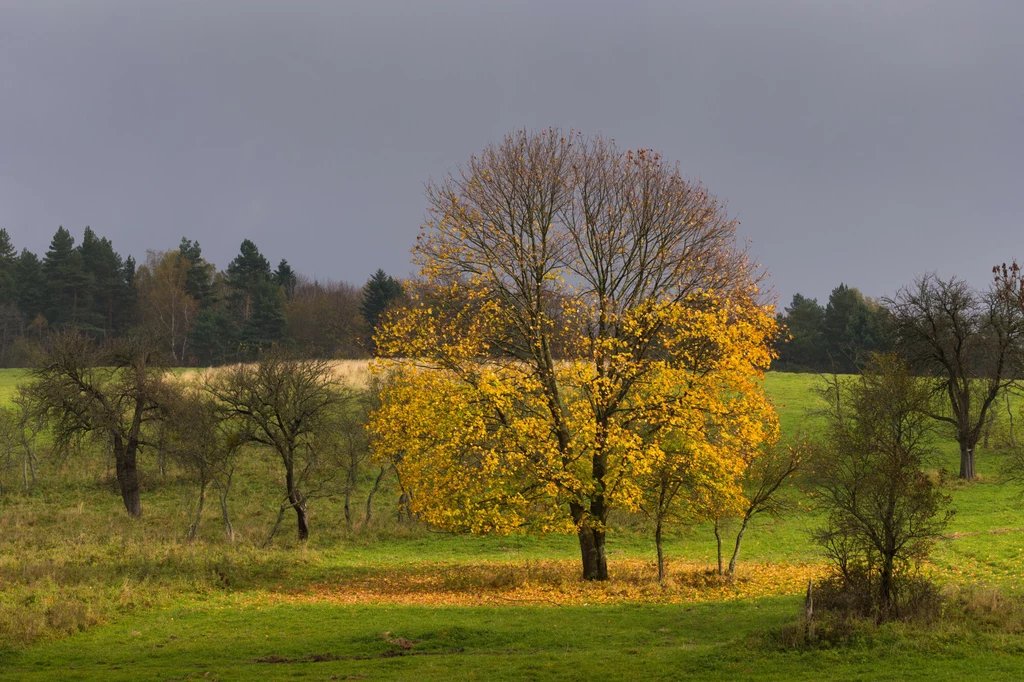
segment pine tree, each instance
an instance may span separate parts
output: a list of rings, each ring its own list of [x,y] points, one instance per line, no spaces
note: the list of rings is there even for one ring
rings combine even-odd
[[[212,366],[241,359],[238,352],[239,340],[237,329],[229,310],[224,305],[216,305],[200,310],[191,337],[191,347],[200,365]]]
[[[286,260],[282,258],[274,274],[274,281],[283,288],[286,300],[291,300],[294,294],[297,283],[297,276]]]
[[[15,289],[16,298],[19,309],[26,322],[31,322],[44,313],[46,298],[46,284],[40,259],[33,253],[24,248],[17,260],[15,267],[16,278]]]
[[[231,292],[230,298],[236,313],[241,322],[247,322],[252,314],[254,289],[260,282],[270,279],[272,275],[270,263],[260,252],[253,242],[247,239],[242,242],[239,255],[235,257],[227,267],[227,284]]]
[[[213,279],[215,267],[203,258],[200,243],[183,237],[178,249],[179,257],[188,263],[186,276],[185,291],[203,308],[213,303]]]
[[[267,279],[253,287],[252,302],[252,313],[243,330],[243,340],[251,357],[255,358],[260,350],[264,349],[282,340],[286,336],[287,322],[283,311],[282,288]]]
[[[17,254],[9,235],[6,229],[0,228],[0,304],[16,302],[16,276]]]
[[[85,270],[81,253],[74,248],[74,238],[61,225],[55,234],[43,262],[43,273],[46,285],[46,317],[52,326],[76,326],[80,323],[83,309],[83,304],[87,304],[92,285],[91,277]]]
[[[360,311],[369,326],[375,329],[388,306],[401,297],[403,293],[402,285],[398,280],[386,274],[382,269],[378,269],[369,279],[363,288]]]
[[[91,328],[96,332],[106,335],[114,333],[120,326],[119,322],[125,317],[121,308],[125,303],[125,287],[132,283],[125,281],[124,263],[120,255],[115,252],[110,239],[97,237],[90,227],[86,227],[78,250],[81,255],[84,269],[92,283],[89,300],[84,302],[88,307],[83,309],[82,326]]]

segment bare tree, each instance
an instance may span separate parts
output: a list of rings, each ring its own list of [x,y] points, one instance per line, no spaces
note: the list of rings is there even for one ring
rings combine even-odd
[[[346,396],[334,376],[333,368],[327,361],[294,359],[281,349],[270,349],[257,362],[227,368],[209,377],[205,389],[217,399],[225,413],[242,424],[249,440],[274,449],[283,467],[285,494],[275,524],[267,539],[269,543],[286,510],[291,508],[296,514],[299,541],[309,537],[307,502],[324,486],[328,459],[324,451],[332,447],[336,411],[345,401]]]
[[[931,273],[920,278],[886,302],[893,313],[898,349],[907,359],[912,370],[926,376],[936,399],[929,411],[932,417],[951,426],[960,449],[960,479],[971,480],[976,477],[975,462],[976,450],[989,412],[999,394],[1011,384],[1016,377],[1024,329],[1024,313],[996,288],[979,294],[961,279],[943,280]]]
[[[783,495],[782,487],[801,469],[809,447],[800,441],[794,444],[769,444],[750,462],[743,475],[744,500],[739,519],[740,525],[735,538],[734,546],[727,569],[723,571],[723,543],[721,535],[722,517],[715,518],[714,526],[717,548],[717,565],[719,575],[734,575],[744,535],[752,519],[758,515],[777,516],[792,511],[795,506],[794,498]]]
[[[33,381],[24,388],[27,399],[47,418],[58,450],[66,450],[80,437],[90,435],[109,446],[114,457],[119,488],[127,511],[132,516],[141,517],[140,482],[137,458],[141,448],[152,445],[148,425],[160,419],[158,400],[162,390],[165,371],[161,354],[150,337],[134,333],[99,346],[73,330],[56,333],[50,340],[47,351],[30,375]]]
[[[823,444],[815,459],[813,470],[820,503],[826,514],[826,524],[814,533],[816,541],[821,545],[849,590],[868,595],[880,620],[899,616],[899,579],[920,563],[953,514],[947,510],[950,500],[922,470],[923,462],[932,455],[931,434],[934,423],[928,414],[931,398],[929,386],[913,375],[896,355],[877,355],[870,362],[861,377],[844,382],[835,378],[824,393],[829,405],[829,424]]]
[[[165,400],[162,445],[170,456],[188,472],[198,487],[196,501],[190,508],[189,540],[195,539],[200,524],[208,487],[212,485],[217,491],[225,535],[229,541],[235,538],[229,515],[228,498],[239,454],[249,435],[244,431],[245,424],[228,418],[223,407],[209,394],[196,385],[184,385],[171,400]]]

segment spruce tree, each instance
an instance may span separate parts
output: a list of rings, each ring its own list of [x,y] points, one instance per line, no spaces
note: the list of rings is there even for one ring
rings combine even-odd
[[[255,358],[260,350],[267,348],[284,339],[287,328],[287,322],[283,310],[283,292],[281,287],[269,280],[260,281],[253,289],[252,300],[252,313],[243,330],[243,340],[251,357]]]
[[[213,279],[215,267],[203,258],[200,243],[183,237],[178,249],[179,257],[187,263],[185,290],[197,302],[202,309],[213,303]]]
[[[375,330],[381,316],[390,305],[402,296],[403,292],[401,283],[396,279],[388,275],[382,269],[378,269],[369,279],[363,287],[362,298],[360,306],[360,311],[369,326]]]
[[[120,327],[119,323],[125,315],[121,308],[125,303],[125,287],[132,283],[124,281],[124,264],[121,256],[114,251],[111,241],[106,238],[99,238],[90,227],[86,227],[78,250],[82,257],[83,266],[92,284],[89,299],[84,302],[80,326],[91,329],[96,333],[111,334]]]
[[[0,228],[0,304],[7,303],[16,303],[16,276],[17,254],[9,235],[6,229]]]
[[[274,274],[274,281],[283,288],[286,300],[290,300],[293,297],[297,283],[297,276],[286,260],[282,258]]]
[[[40,259],[27,249],[23,249],[15,264],[15,294],[19,309],[26,323],[30,323],[44,313],[46,298],[46,284]]]
[[[52,326],[77,326],[81,320],[83,304],[87,303],[92,285],[91,277],[85,270],[81,253],[74,248],[74,239],[68,231],[61,226],[55,234],[43,261],[43,273],[46,285],[46,317]]]
[[[270,279],[272,275],[270,263],[260,252],[253,242],[247,239],[242,242],[239,255],[235,257],[228,266],[226,272],[231,301],[240,322],[248,322],[252,314],[254,289],[260,282]]]

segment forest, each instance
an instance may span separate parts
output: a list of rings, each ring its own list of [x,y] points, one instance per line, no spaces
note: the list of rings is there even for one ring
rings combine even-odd
[[[68,230],[59,226],[42,258],[25,248],[18,252],[6,229],[0,228],[0,367],[26,367],[32,365],[32,354],[49,333],[71,328],[91,338],[113,340],[140,328],[160,339],[171,363],[178,367],[212,366],[252,359],[274,344],[286,345],[305,357],[348,359],[369,357],[373,349],[372,336],[382,312],[402,294],[399,281],[380,270],[360,287],[340,281],[315,281],[294,272],[284,257],[275,268],[251,240],[242,241],[237,255],[222,271],[204,258],[200,243],[183,237],[177,250],[149,250],[140,265],[131,254],[122,258],[110,240],[85,227],[79,242]]]

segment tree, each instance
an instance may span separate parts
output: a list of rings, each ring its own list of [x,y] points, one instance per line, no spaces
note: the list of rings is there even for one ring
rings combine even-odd
[[[933,423],[928,415],[932,392],[928,384],[914,376],[899,357],[889,354],[874,356],[860,377],[844,382],[835,377],[824,393],[829,405],[827,433],[813,467],[819,501],[826,514],[826,524],[814,533],[816,541],[822,546],[847,589],[869,596],[879,621],[899,616],[899,582],[921,563],[953,514],[947,510],[950,500],[923,471],[923,464],[933,453],[930,438]]]
[[[742,479],[742,500],[738,517],[740,523],[727,569],[723,571],[722,517],[716,517],[714,523],[717,551],[717,566],[719,575],[734,576],[743,539],[751,521],[759,515],[776,516],[790,511],[796,506],[792,499],[784,495],[782,488],[800,469],[804,462],[808,449],[805,443],[787,444],[767,443],[745,469]]]
[[[176,365],[186,365],[189,344],[199,307],[198,303],[187,291],[189,262],[180,258],[180,254],[174,251],[160,252],[150,250],[147,254],[147,262],[139,268],[136,278],[136,286],[139,296],[141,322],[157,337],[162,339]]]
[[[296,515],[299,540],[307,540],[309,533],[307,502],[320,490],[326,462],[324,448],[331,443],[333,411],[345,402],[345,395],[334,377],[333,368],[326,361],[291,359],[282,349],[272,349],[262,354],[256,363],[237,365],[209,377],[205,388],[219,403],[225,414],[238,420],[249,440],[271,448],[279,458],[284,469],[285,497],[280,506],[277,520],[267,540],[268,544],[287,509],[293,509]]]
[[[251,294],[251,314],[242,329],[242,340],[248,352],[248,357],[253,357],[262,349],[267,348],[284,339],[287,331],[287,322],[283,309],[283,289],[270,280],[263,280],[254,285]]]
[[[17,301],[17,289],[16,285],[17,279],[16,269],[17,265],[17,253],[6,229],[0,228],[0,302],[11,301]]]
[[[297,283],[297,275],[285,259],[282,259],[274,273],[273,280],[283,290],[286,300],[290,300],[293,297]]]
[[[15,268],[15,285],[18,308],[26,322],[32,321],[45,312],[46,298],[46,285],[43,273],[42,263],[38,257],[27,249],[23,249],[18,258]]]
[[[913,370],[927,376],[932,390],[942,408],[930,411],[934,418],[951,426],[960,449],[960,479],[969,480],[975,479],[975,451],[989,412],[1000,392],[1012,384],[1018,368],[1021,341],[1024,336],[1024,313],[996,289],[980,294],[963,281],[954,277],[946,281],[928,273],[887,301],[893,315],[898,349],[908,360]]]
[[[227,277],[226,284],[231,292],[230,297],[238,317],[242,322],[246,322],[250,319],[252,312],[252,301],[255,288],[261,283],[271,279],[271,269],[269,261],[263,256],[253,242],[247,239],[241,243],[239,255],[235,257],[227,267]]]
[[[13,467],[16,460],[20,460],[20,464],[23,488],[27,491],[31,484],[35,482],[38,459],[36,452],[36,442],[43,425],[39,415],[27,400],[23,390],[19,390],[9,405],[0,407],[0,469],[5,470]],[[0,492],[2,492],[2,482],[0,482]]]
[[[103,335],[119,331],[127,320],[126,301],[126,289],[130,291],[131,281],[125,281],[124,263],[120,255],[114,251],[111,241],[106,238],[99,238],[90,227],[86,227],[83,234],[83,239],[77,250],[81,256],[83,269],[87,275],[90,283],[88,300],[81,316],[81,327]]]
[[[892,350],[888,332],[888,310],[876,301],[867,298],[857,289],[840,283],[831,293],[822,318],[822,334],[828,364],[820,369],[842,373],[855,373],[871,353]]]
[[[42,267],[46,290],[46,316],[52,326],[76,326],[80,323],[83,311],[88,309],[90,293],[93,282],[91,276],[85,269],[81,253],[74,248],[74,239],[66,229],[59,227],[43,260]]]
[[[641,483],[659,449],[645,435],[677,432],[697,446],[705,443],[704,415],[727,408],[718,385],[731,383],[753,399],[762,394],[757,378],[770,359],[774,320],[759,302],[751,266],[734,245],[734,223],[703,186],[683,180],[678,170],[649,150],[622,153],[611,141],[551,131],[513,133],[428,190],[432,218],[413,249],[422,280],[410,286],[410,301],[378,335],[382,355],[418,359],[393,361],[394,373],[371,423],[376,451],[394,462],[413,509],[423,520],[446,529],[478,532],[569,531],[578,534],[584,579],[608,579],[605,543],[609,511],[616,506],[637,510],[643,493]],[[706,346],[719,352],[693,353]]]
[[[199,242],[182,237],[177,253],[179,258],[183,263],[186,272],[185,285],[185,291],[190,296],[203,308],[212,303],[213,295],[213,280],[215,269],[214,265],[207,262],[203,257]]]
[[[68,330],[54,335],[44,356],[30,374],[32,380],[26,389],[26,395],[33,405],[46,416],[57,448],[65,449],[78,438],[89,434],[111,448],[115,460],[117,479],[125,507],[131,516],[141,517],[140,482],[137,458],[140,449],[151,444],[147,427],[159,419],[158,398],[165,389],[163,379],[165,371],[156,344],[142,335],[134,334],[98,345],[76,331]]]
[[[211,485],[217,489],[225,535],[229,541],[235,539],[230,519],[228,500],[233,477],[242,446],[250,439],[244,430],[245,424],[228,418],[222,405],[199,385],[184,385],[163,404],[164,418],[161,445],[190,475],[199,488],[195,504],[190,510],[189,540],[195,539],[202,516],[207,488]]]
[[[359,341],[367,337],[367,327],[359,309],[360,289],[346,283],[309,281],[303,278],[298,281],[293,297],[285,303],[284,310],[288,327],[288,336],[301,354],[307,357],[334,358],[354,358],[365,357],[366,352]]]
[[[383,269],[378,269],[367,281],[362,290],[360,305],[360,312],[370,330],[375,332],[385,311],[403,296],[403,288],[399,281],[385,273]]]
[[[823,328],[825,309],[817,303],[817,299],[809,299],[798,293],[793,296],[791,304],[785,309],[785,313],[778,315],[778,323],[786,329],[786,334],[780,335],[777,345],[778,360],[773,366],[787,371],[802,370],[820,370],[827,365]]]
[[[230,310],[226,306],[219,304],[201,309],[198,313],[191,337],[191,348],[200,363],[209,366],[239,360],[240,334]]]

